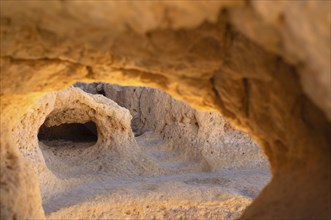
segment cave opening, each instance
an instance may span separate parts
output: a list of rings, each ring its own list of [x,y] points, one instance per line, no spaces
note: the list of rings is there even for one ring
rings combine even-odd
[[[57,146],[57,143],[63,141],[75,143],[92,143],[89,145],[93,145],[97,142],[98,136],[97,127],[93,120],[85,123],[66,123],[55,126],[51,126],[49,127],[44,124],[40,127],[38,134],[38,140],[49,146]]]
[[[89,120],[91,116],[86,115],[86,105],[66,106],[59,110],[58,106],[48,115],[45,123],[40,127],[38,135],[39,145],[47,167],[59,180],[59,190],[54,190],[53,185],[44,178],[41,182],[44,213],[49,217],[57,213],[64,216],[60,210],[68,206],[75,205],[77,201],[83,201],[87,196],[103,194],[108,190],[98,186],[112,184],[117,185],[128,176],[134,181],[127,181],[129,191],[138,185],[145,186],[146,182],[157,175],[168,182],[175,181],[182,184],[182,190],[168,192],[163,186],[164,181],[156,182],[147,187],[155,193],[165,193],[171,195],[168,200],[175,199],[178,194],[186,200],[192,200],[191,194],[188,198],[183,191],[192,190],[203,193],[202,196],[193,193],[194,199],[193,204],[206,198],[210,202],[216,202],[212,195],[224,195],[224,189],[236,190],[237,194],[232,196],[235,200],[236,206],[240,206],[241,210],[253,200],[270,179],[267,160],[255,142],[245,133],[234,129],[218,112],[204,112],[194,109],[185,103],[175,99],[168,94],[153,88],[145,87],[124,86],[99,82],[100,83],[76,83],[73,88],[69,88],[62,93],[69,97],[68,93],[79,94],[83,97],[89,97],[92,105],[101,103],[105,109],[116,105],[108,112],[93,117],[99,125],[98,130],[95,122],[82,123],[78,122]],[[66,193],[62,194],[62,188],[66,187],[69,183],[73,186],[70,193],[75,195],[74,199],[69,198]],[[209,205],[206,212],[215,213],[215,218],[224,219],[223,215]],[[242,211],[234,211],[229,208],[225,209],[237,218]],[[121,126],[116,121],[129,114]],[[198,216],[193,209],[187,213],[193,218]],[[169,202],[167,209],[181,209],[176,205],[172,206]],[[81,187],[91,189],[86,192],[80,192]],[[141,195],[145,194],[147,189],[141,187]],[[49,126],[56,121],[64,124]],[[115,135],[119,135],[121,143],[117,142]],[[60,99],[61,103],[72,103],[69,101]],[[98,131],[100,135],[98,144],[92,143],[98,140]],[[135,201],[134,196],[128,197],[131,201]],[[151,211],[158,209],[149,205]],[[142,217],[150,216],[147,211]],[[63,123],[75,120],[76,123]],[[106,197],[110,202],[114,199]],[[75,191],[76,183],[79,189]],[[114,191],[121,190],[114,187]],[[168,217],[173,218],[171,212]],[[91,217],[86,213],[87,218]]]

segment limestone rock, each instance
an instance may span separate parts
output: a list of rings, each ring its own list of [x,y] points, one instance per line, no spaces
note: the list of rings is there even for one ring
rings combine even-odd
[[[200,109],[217,109],[234,124],[252,135],[268,156],[274,176],[271,182],[247,210],[243,217],[247,219],[321,218],[328,219],[330,211],[330,164],[331,160],[330,139],[330,31],[330,1],[307,1],[269,2],[257,1],[227,1],[223,3],[203,3],[197,2],[163,3],[155,2],[140,6],[135,3],[124,3],[120,6],[110,2],[97,3],[56,1],[52,2],[27,2],[1,1],[1,155],[16,155],[19,161],[23,160],[17,149],[19,145],[13,136],[12,131],[32,104],[47,92],[65,88],[78,81],[99,81],[131,85],[140,85],[160,88]],[[30,192],[23,189],[37,187],[32,180],[20,182],[22,189],[4,181],[9,191],[1,191],[2,198],[10,198],[9,192],[20,191],[15,194],[21,197],[16,201],[23,201]],[[3,199],[1,203],[1,210],[10,210],[9,216],[27,216],[31,207],[41,207],[38,202],[21,207]],[[2,162],[1,169],[2,176],[11,176]],[[23,169],[15,169],[14,174],[21,177]],[[31,218],[36,218],[41,211],[31,214]],[[25,146],[30,150],[35,146]]]
[[[232,21],[239,31],[243,33],[251,39],[261,45],[266,49],[281,55],[288,62],[298,67],[300,77],[300,81],[306,94],[322,109],[330,120],[331,118],[331,96],[330,63],[331,55],[330,44],[331,34],[328,28],[331,26],[330,13],[331,1],[310,1],[306,2],[300,1],[293,2],[287,1],[274,2],[266,1],[252,1],[251,7],[238,8],[230,12]],[[263,28],[263,34],[260,33]]]
[[[106,218],[123,218],[122,210],[139,206],[133,203],[142,201],[146,203],[161,193],[167,192],[165,213],[171,218],[177,215],[189,215],[193,218],[213,210],[215,218],[224,218],[224,212],[230,212],[232,217],[239,215],[257,193],[253,186],[249,190],[245,184],[239,185],[235,179],[229,184],[227,179],[220,179],[213,171],[220,171],[227,175],[226,169],[251,168],[258,169],[267,167],[266,159],[260,149],[245,133],[235,130],[216,112],[198,112],[185,103],[175,100],[165,93],[155,89],[142,87],[126,87],[98,83],[90,84],[76,83],[75,85],[92,94],[88,94],[78,88],[72,88],[51,92],[39,98],[21,115],[11,131],[11,139],[18,147],[19,153],[24,159],[19,159],[6,154],[3,166],[10,170],[15,168],[24,169],[12,174],[19,183],[26,180],[27,176],[14,176],[23,172],[33,178],[28,180],[33,188],[21,188],[26,194],[17,196],[21,202],[28,196],[34,197],[33,206],[24,206],[30,213],[19,213],[24,218],[38,217],[43,218],[45,213],[48,218],[72,218],[77,215],[86,218],[91,217],[90,209],[94,210],[94,215],[100,215]],[[229,192],[219,187],[213,187],[203,194],[205,207],[200,209],[199,213],[195,210],[181,210],[176,214],[171,212],[175,207],[175,201],[181,200],[184,206],[196,205],[195,201],[201,196],[199,183],[214,184],[222,181],[227,183],[224,187],[230,187]],[[114,194],[122,192],[115,187],[119,184],[127,185],[126,190],[137,197],[132,198],[125,194],[115,201],[133,204],[115,212],[111,212],[117,205],[102,206],[104,200],[113,200]],[[224,196],[223,207],[224,211],[217,210],[213,205],[216,201],[211,195],[220,193]],[[153,210],[129,214],[138,218],[148,218],[158,208],[158,204]],[[3,209],[3,218],[7,218],[21,208],[10,202],[12,209]],[[164,175],[173,175],[184,173],[182,182],[169,179],[167,183]],[[196,174],[192,180],[189,173],[203,171],[208,178],[202,179]],[[28,186],[23,184],[22,186],[4,185],[4,189],[9,189],[12,195],[18,192],[11,189]],[[268,175],[258,173],[250,179],[261,178],[265,181]],[[233,187],[247,194],[239,195],[230,193]],[[1,176],[6,184],[14,184],[9,176]],[[178,190],[172,191],[172,184],[178,184]],[[164,179],[156,188],[152,183]],[[126,177],[130,179],[131,185],[125,182]],[[87,192],[83,193],[78,191],[86,188]],[[86,196],[92,197],[88,200],[81,198]],[[21,162],[27,165],[21,168]],[[2,204],[8,200],[1,199]],[[109,186],[112,193],[108,194]],[[146,180],[139,182],[145,176]],[[43,201],[41,205],[40,192]],[[123,108],[114,102],[118,102]]]
[[[142,157],[133,135],[130,125],[131,117],[129,111],[119,106],[111,100],[99,95],[90,95],[77,88],[71,88],[64,90],[50,93],[37,100],[20,118],[16,125],[15,123],[11,132],[11,143],[15,143],[21,154],[25,159],[21,161],[13,155],[5,155],[4,166],[8,169],[28,169],[30,166],[30,170],[13,173],[13,178],[17,178],[20,185],[32,170],[31,178],[37,176],[38,178],[30,180],[33,188],[23,189],[30,196],[34,198],[39,207],[30,207],[29,211],[32,216],[42,217],[40,203],[39,184],[35,181],[39,179],[41,189],[44,199],[65,188],[61,179],[69,177],[76,178],[89,172],[95,172],[101,175],[105,170],[109,171],[120,170],[120,167],[126,167],[129,173],[136,173],[149,172],[148,167],[151,163],[147,159],[141,162]],[[38,134],[39,129],[43,124],[45,129],[50,127],[73,123],[78,123],[83,124],[90,121],[95,122],[97,129],[97,140],[93,146],[70,150],[65,153],[68,155],[59,155],[65,158],[63,160],[54,158],[56,148],[51,149],[50,147],[39,141]],[[5,179],[10,177],[3,176],[2,178],[6,184],[4,188],[9,188],[13,196],[16,191],[12,191],[13,186],[8,185],[11,181]],[[11,214],[10,210],[3,210],[2,214],[4,218],[8,218]],[[29,218],[29,214],[27,213],[21,217]],[[14,175],[25,173],[23,177]],[[26,167],[22,165],[23,162],[29,165]],[[2,200],[2,208],[6,200]],[[26,198],[24,193],[22,199]],[[28,186],[24,185],[15,188]],[[121,170],[122,173],[127,171]]]
[[[86,84],[82,83],[77,83],[74,85],[88,92],[94,94],[102,94],[129,110],[133,118],[131,124],[131,126],[136,136],[142,135],[146,132],[153,132],[158,134],[161,139],[169,141],[172,149],[181,152],[185,158],[192,160],[202,160],[207,163],[208,169],[215,170],[231,168],[267,167],[268,165],[265,156],[259,149],[258,145],[245,133],[235,129],[217,112],[203,112],[195,110],[187,104],[173,98],[169,95],[156,89],[143,87],[123,86],[99,83]]]
[[[41,198],[39,184],[37,177],[33,171],[31,164],[21,157],[15,146],[11,140],[2,136],[1,139],[1,168],[0,177],[1,185],[0,192],[2,196],[0,198],[0,219],[28,219],[32,218],[44,219],[44,212],[41,205]]]
[[[92,121],[96,123],[98,134],[98,139],[96,145],[101,148],[101,145],[106,146],[111,150],[121,151],[125,152],[125,146],[117,149],[119,145],[130,146],[135,142],[130,126],[131,116],[129,112],[112,101],[101,96],[95,96],[89,95],[81,91],[80,89],[71,88],[62,91],[50,93],[38,100],[34,106],[27,110],[27,113],[22,116],[20,123],[16,125],[12,135],[15,137],[20,137],[16,141],[20,150],[25,154],[29,155],[30,153],[37,152],[39,147],[37,140],[37,136],[39,129],[43,123],[47,127],[56,126],[67,123],[85,123]]]

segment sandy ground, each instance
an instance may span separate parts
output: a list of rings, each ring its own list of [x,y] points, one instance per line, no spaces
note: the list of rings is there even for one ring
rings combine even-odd
[[[57,177],[56,181],[49,181],[41,186],[43,198],[43,206],[48,219],[163,219],[233,219],[239,216],[242,212],[258,194],[261,189],[270,181],[270,174],[268,168],[222,170],[211,172],[199,163],[185,160],[183,156],[167,148],[167,143],[154,134],[148,133],[136,138],[137,144],[143,149],[143,153],[167,172],[156,172],[152,175],[143,175],[127,172],[112,172],[111,168],[108,172],[94,172],[89,170],[79,158],[80,152],[85,148],[93,147],[93,143],[88,142],[82,143],[59,140],[40,143],[48,167]],[[64,168],[64,163],[68,168]]]

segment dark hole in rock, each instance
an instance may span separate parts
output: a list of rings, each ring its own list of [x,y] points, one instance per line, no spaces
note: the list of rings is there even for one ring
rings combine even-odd
[[[137,137],[141,136],[144,132],[136,129],[133,129],[134,136]]]
[[[83,124],[81,123],[67,123],[56,126],[47,127],[44,123],[41,127],[40,127],[38,135],[38,139],[43,142],[46,141],[53,141],[62,140],[76,142],[96,142],[98,138],[97,128],[95,123],[91,121]]]

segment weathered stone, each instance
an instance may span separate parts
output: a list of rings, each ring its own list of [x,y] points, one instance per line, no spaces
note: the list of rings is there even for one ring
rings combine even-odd
[[[85,91],[94,94],[102,94],[129,110],[133,118],[131,124],[131,126],[137,137],[147,132],[152,132],[158,134],[161,139],[169,141],[172,149],[178,151],[187,159],[194,161],[201,160],[205,162],[209,170],[213,170],[241,168],[266,167],[268,166],[266,159],[256,143],[254,143],[248,135],[235,129],[217,112],[201,112],[194,109],[185,103],[172,98],[171,96],[159,90],[145,87],[122,86],[99,83],[86,84],[82,83],[76,83],[75,86],[81,88]]]
[[[222,205],[225,212],[238,217],[268,178],[266,158],[248,135],[232,128],[218,112],[198,112],[185,103],[173,99],[165,93],[155,89],[142,87],[122,87],[115,85],[97,83],[91,84],[76,83],[75,85],[93,94],[88,94],[77,88],[70,88],[55,92],[51,92],[36,100],[25,112],[11,131],[11,139],[18,147],[23,158],[21,162],[27,164],[26,171],[31,177],[32,190],[22,189],[31,196],[37,194],[32,206],[25,207],[35,216],[43,217],[43,210],[48,218],[73,218],[73,214],[82,218],[91,218],[90,210],[94,209],[94,215],[101,215],[106,218],[124,218],[121,214],[125,208],[121,208],[114,212],[114,204],[106,206],[99,200],[100,196],[112,201],[113,195],[106,196],[110,186],[114,185],[111,189],[112,194],[121,193],[121,187],[116,188],[116,185],[127,185],[126,189],[134,195],[137,188],[140,196],[132,198],[124,194],[120,202],[125,203],[133,203],[131,207],[137,207],[134,202],[149,202],[154,197],[143,195],[147,193],[153,195],[168,191],[168,196],[164,201],[168,206],[167,217],[174,217],[172,211],[174,202],[181,198],[181,203],[191,207],[202,194],[204,199],[200,204],[206,207],[200,211],[204,214],[213,211],[216,218],[225,218],[224,213],[212,204],[216,202],[213,194],[221,194],[224,198]],[[238,185],[237,180],[229,181],[226,175],[229,169],[238,170],[236,176],[247,173],[250,179],[263,179],[256,182],[257,186],[247,188],[245,184]],[[227,189],[213,187],[205,192],[199,194],[200,190],[192,189],[192,184],[196,189],[202,183],[209,184],[226,183],[223,187]],[[189,178],[172,180],[175,174],[186,174],[202,172],[208,178]],[[199,216],[194,210],[184,210],[178,206],[178,216],[189,215],[195,218]],[[133,217],[146,218],[156,210],[147,211],[140,213],[125,214]],[[6,156],[5,167],[10,169],[19,165],[18,161],[12,163],[10,156]],[[171,181],[181,187],[176,190],[167,187]],[[16,211],[4,209],[3,216],[7,217]],[[119,106],[109,98],[128,108],[132,114],[132,118],[129,111]],[[122,180],[129,177],[134,188]],[[210,171],[223,171],[224,175],[218,176]],[[232,188],[243,192],[243,194],[231,193]],[[93,196],[93,199],[78,199],[83,196]],[[39,187],[42,197],[44,207],[41,207]],[[30,218],[29,214],[22,212],[20,216]],[[135,140],[129,122],[137,135]],[[165,175],[170,175],[169,183],[165,181]],[[143,177],[151,177],[138,184]],[[3,186],[11,190],[20,188]],[[90,207],[84,209],[87,201]],[[87,193],[80,192],[86,187]],[[254,172],[252,176],[248,169]],[[3,180],[8,184],[10,180]]]
[[[159,88],[202,109],[218,109],[235,124],[251,134],[264,150],[269,158],[274,176],[270,183],[246,212],[242,218],[266,219],[303,218],[330,218],[330,162],[331,158],[330,139],[330,84],[330,1],[289,2],[233,1],[222,3],[151,3],[141,6],[136,3],[124,3],[120,5],[110,2],[92,4],[87,2],[1,2],[1,7],[1,155],[17,155],[17,161],[23,160],[17,150],[18,144],[14,142],[11,131],[32,103],[48,91],[64,88],[78,81],[100,81],[131,85],[145,85]],[[23,201],[30,191],[25,191],[33,182],[20,182],[22,188],[10,184],[8,170],[2,162],[1,174],[8,191],[2,191],[1,209],[10,210],[5,216],[28,217],[28,210],[39,205],[32,202],[23,206],[15,206],[13,201],[7,201],[2,198],[12,198],[6,192],[19,190],[17,201]],[[13,175],[20,176],[24,169],[14,168]],[[38,218],[37,212],[31,213],[30,218]]]

